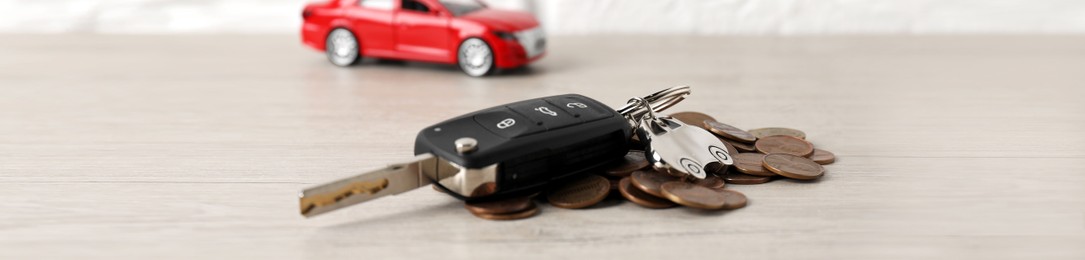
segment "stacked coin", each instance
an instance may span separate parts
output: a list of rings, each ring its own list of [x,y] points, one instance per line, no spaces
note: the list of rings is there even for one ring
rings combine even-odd
[[[748,199],[743,193],[724,188],[729,184],[745,185],[766,183],[779,178],[787,178],[799,180],[815,180],[826,174],[822,165],[834,163],[836,157],[833,153],[816,148],[807,140],[804,132],[790,128],[774,127],[745,130],[720,122],[710,116],[696,112],[680,112],[669,116],[690,125],[703,128],[719,137],[734,158],[734,165],[730,167],[715,167],[705,179],[699,179],[686,175],[675,175],[664,169],[656,170],[651,167],[645,156],[644,147],[635,147],[621,160],[599,172],[549,188],[539,200],[544,199],[555,207],[571,209],[589,208],[609,198],[622,198],[640,206],[653,209],[669,208],[680,205],[705,210],[730,210],[746,207]],[[493,220],[511,220],[536,216],[539,210],[531,196],[479,203],[468,203],[464,206],[477,217]],[[634,140],[634,146],[641,145]],[[476,192],[488,192],[484,189]]]

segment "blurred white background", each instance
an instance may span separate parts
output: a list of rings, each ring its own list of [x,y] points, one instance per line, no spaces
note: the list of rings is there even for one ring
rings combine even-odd
[[[792,0],[487,0],[494,7],[534,11],[550,34],[585,34],[606,33],[629,34],[697,34],[701,35],[738,34],[773,35],[818,34],[942,34],[965,33],[990,34],[1015,33],[1085,33],[1085,1],[1079,0],[836,0],[814,1]],[[299,28],[301,7],[306,0],[0,0],[0,33],[110,33],[133,34],[219,33],[294,33]]]

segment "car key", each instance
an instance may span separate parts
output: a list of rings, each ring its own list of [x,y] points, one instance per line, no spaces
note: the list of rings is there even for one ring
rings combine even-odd
[[[598,168],[623,157],[629,151],[629,141],[633,131],[631,124],[632,119],[664,110],[682,100],[689,92],[689,87],[682,86],[663,90],[633,101],[616,111],[593,99],[581,95],[571,94],[532,99],[489,108],[456,117],[423,129],[416,137],[415,148],[416,157],[409,161],[304,190],[299,195],[301,214],[308,217],[389,195],[405,192],[431,183],[455,198],[471,201],[485,200],[530,194],[553,182]]]

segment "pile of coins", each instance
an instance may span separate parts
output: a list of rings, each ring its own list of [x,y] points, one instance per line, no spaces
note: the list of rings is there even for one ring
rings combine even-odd
[[[475,216],[491,220],[511,220],[531,217],[540,213],[536,202],[547,202],[555,207],[571,209],[589,208],[609,198],[624,199],[642,207],[654,209],[670,208],[678,205],[705,210],[731,210],[745,207],[749,201],[744,194],[733,190],[726,189],[726,185],[749,185],[766,183],[779,178],[786,178],[805,181],[818,179],[825,174],[824,164],[832,164],[835,160],[835,154],[816,148],[806,140],[805,132],[793,129],[778,127],[752,129],[747,131],[722,123],[707,115],[696,112],[679,112],[669,116],[688,125],[702,127],[720,138],[734,159],[733,166],[719,165],[705,179],[697,179],[685,174],[675,174],[665,169],[653,169],[647,159],[642,146],[634,143],[641,150],[631,150],[623,160],[603,171],[556,186],[538,195],[513,198],[498,201],[466,203],[465,208]]]

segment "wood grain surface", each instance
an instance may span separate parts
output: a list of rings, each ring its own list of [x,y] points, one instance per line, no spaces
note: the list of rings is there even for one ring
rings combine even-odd
[[[177,36],[7,35],[0,37],[0,241],[0,259],[565,259],[1064,259],[1085,259],[1085,37],[1042,36],[818,37],[769,38],[747,37],[572,37],[552,39],[549,56],[530,68],[491,78],[469,78],[451,66],[369,61],[355,68],[336,68],[320,54],[302,47],[296,36],[232,35]],[[680,208],[649,210],[625,201],[577,211],[542,205],[539,217],[502,223],[474,218],[456,200],[425,188],[309,219],[299,216],[296,193],[303,188],[410,158],[416,131],[443,119],[501,103],[554,94],[581,93],[617,107],[629,97],[680,84],[692,85],[694,94],[671,111],[701,111],[740,128],[783,126],[804,130],[815,145],[839,156],[821,180],[811,183],[782,180],[755,186],[729,185],[749,196],[749,207],[734,211],[704,212]]]

